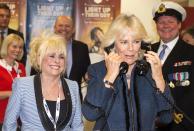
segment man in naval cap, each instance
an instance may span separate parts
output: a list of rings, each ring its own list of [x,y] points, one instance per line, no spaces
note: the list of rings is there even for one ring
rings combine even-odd
[[[186,11],[182,6],[177,3],[170,1],[164,1],[155,5],[152,11],[153,19],[155,21],[158,34],[160,38],[160,41],[152,45],[152,50],[158,53],[159,56],[163,65],[163,75],[166,81],[169,85],[175,102],[178,107],[188,116],[194,121],[194,54],[193,56],[194,51],[194,47],[193,47],[181,40],[179,36],[182,22],[186,19]],[[174,121],[170,125],[159,127],[158,128],[159,131],[194,131],[194,123],[187,119],[183,113],[175,109],[173,113],[174,117]]]

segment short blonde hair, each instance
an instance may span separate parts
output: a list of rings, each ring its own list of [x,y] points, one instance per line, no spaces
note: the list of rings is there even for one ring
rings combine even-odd
[[[8,55],[7,52],[8,54],[7,50],[8,52],[8,48],[10,45],[11,44],[14,42],[23,44],[22,45],[22,50],[21,55],[20,53],[16,59],[17,60],[21,60],[23,56],[24,52],[23,51],[24,41],[19,35],[15,34],[9,34],[3,41],[1,49],[1,57],[4,58]]]
[[[121,14],[114,20],[113,21],[108,30],[105,34],[104,39],[102,43],[102,47],[105,48],[103,47],[107,47],[109,46],[115,42],[117,36],[124,34],[125,30],[131,29],[134,33],[136,38],[142,40],[147,41],[148,38],[147,35],[146,31],[143,25],[139,19],[134,15]]]
[[[64,56],[64,60],[66,64],[66,41],[62,36],[55,34],[49,34],[46,32],[45,31],[42,35],[33,39],[30,44],[30,54],[29,52],[31,66],[37,71],[40,72],[42,71],[42,66],[41,68],[42,61],[45,56],[50,53],[57,52],[62,53]]]

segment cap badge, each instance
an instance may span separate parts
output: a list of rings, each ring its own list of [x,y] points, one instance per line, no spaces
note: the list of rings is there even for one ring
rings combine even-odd
[[[183,114],[174,112],[174,122],[177,124],[181,123],[183,118],[184,118]]]
[[[166,9],[164,4],[161,4],[158,9],[157,12],[157,13],[161,13],[166,12]]]

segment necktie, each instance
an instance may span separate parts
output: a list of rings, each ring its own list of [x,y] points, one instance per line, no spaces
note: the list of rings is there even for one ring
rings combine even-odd
[[[4,39],[4,31],[2,31],[1,30],[0,35],[1,43]]]
[[[0,51],[1,49],[4,38],[4,31],[1,31],[0,34]]]
[[[159,58],[162,60],[164,56],[165,52],[165,51],[168,46],[164,44],[163,46],[162,44],[163,49],[161,51],[159,55]]]

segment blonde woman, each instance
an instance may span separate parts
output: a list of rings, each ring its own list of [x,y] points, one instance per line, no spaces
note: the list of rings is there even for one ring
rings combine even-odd
[[[66,61],[66,42],[63,37],[56,35],[46,33],[41,36],[33,40],[30,44],[30,60],[33,68],[34,68],[40,72],[39,74],[27,77],[21,79],[17,79],[13,84],[13,94],[10,99],[6,113],[3,130],[8,131],[16,129],[16,119],[20,116],[22,123],[21,130],[36,130],[41,131],[45,130],[49,131],[54,130],[60,130],[67,131],[65,130],[82,131],[83,129],[83,125],[81,117],[80,100],[78,86],[77,82],[66,79],[62,76],[65,71]]]
[[[172,98],[170,94],[168,86],[166,86],[163,78],[160,59],[155,52],[149,51],[145,54],[146,59],[151,67],[145,75],[141,76],[137,74],[137,62],[141,48],[141,42],[148,40],[145,29],[140,21],[136,16],[132,15],[120,14],[113,22],[109,28],[107,33],[105,34],[105,38],[103,42],[103,46],[112,46],[112,52],[109,54],[105,54],[105,61],[100,62],[96,64],[91,65],[88,70],[88,76],[89,80],[87,93],[83,103],[82,110],[84,117],[90,121],[96,121],[94,128],[94,130],[107,131],[155,131],[155,121],[157,117],[158,121],[164,124],[169,123],[172,119],[171,112],[172,108],[158,92],[154,89],[154,85],[161,92],[171,99]],[[120,74],[120,66],[123,61],[128,65],[128,70],[126,70],[126,74]]]
[[[15,34],[9,34],[4,40],[2,45],[1,52],[0,54],[2,59],[0,59],[0,108],[0,130],[1,130],[4,119],[5,112],[8,102],[9,98],[12,93],[12,84],[15,78],[17,77],[21,77],[26,76],[25,68],[23,64],[16,61],[21,60],[21,59],[23,55],[23,49],[24,43],[23,39],[19,36]]]

